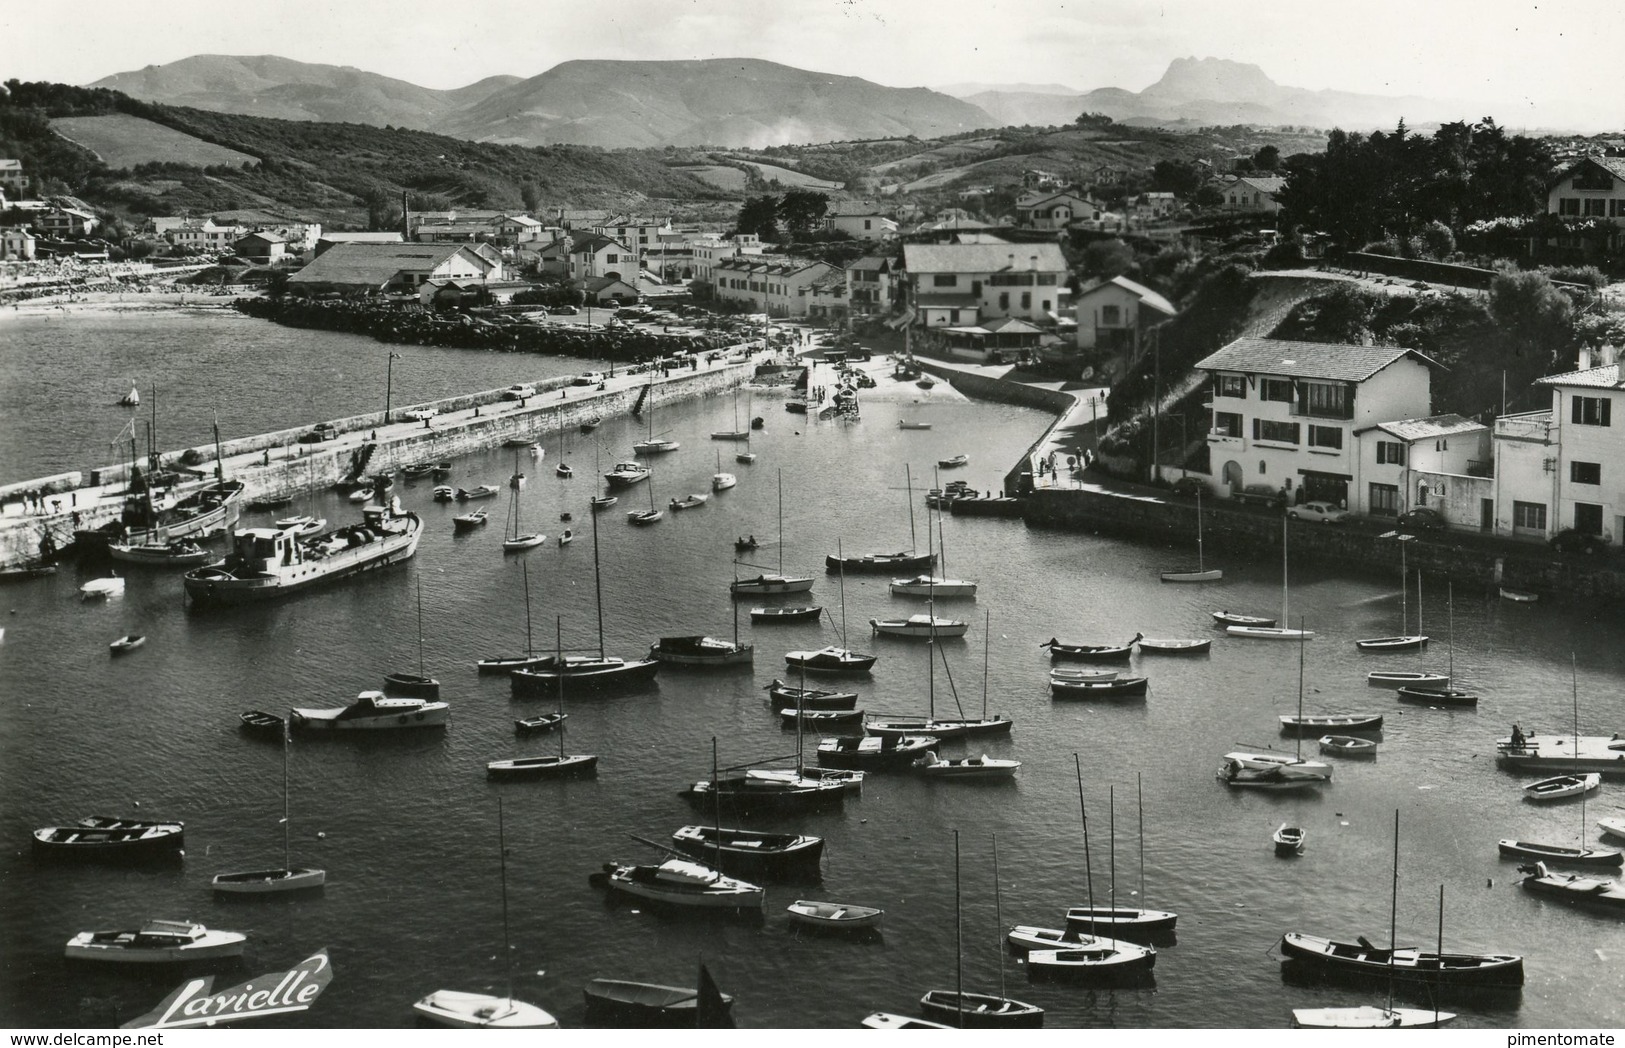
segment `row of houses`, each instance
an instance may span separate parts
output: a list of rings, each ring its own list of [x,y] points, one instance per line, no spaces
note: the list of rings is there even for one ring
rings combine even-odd
[[[1196,365],[1209,377],[1211,423],[1206,439],[1212,479],[1227,495],[1268,488],[1295,502],[1322,499],[1372,517],[1393,517],[1419,507],[1436,511],[1451,525],[1504,536],[1545,539],[1568,528],[1617,544],[1625,540],[1625,378],[1615,350],[1605,347],[1599,360],[1583,352],[1575,370],[1536,380],[1552,397],[1548,409],[1496,418],[1492,427],[1454,414],[1434,415],[1431,409],[1431,379],[1442,366],[1416,350],[1393,346],[1347,346],[1248,337],[1235,340]],[[1619,427],[1613,425],[1615,401],[1622,402]]]

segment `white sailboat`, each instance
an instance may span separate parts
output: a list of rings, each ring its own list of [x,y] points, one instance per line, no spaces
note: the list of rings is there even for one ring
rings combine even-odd
[[[784,575],[783,558],[784,541],[783,532],[782,468],[778,475],[778,569],[776,573],[764,573],[752,579],[736,579],[729,585],[734,598],[766,595],[808,592],[813,587],[814,578],[806,576],[788,576]]]
[[[283,813],[280,821],[283,829],[284,865],[280,868],[225,872],[218,874],[212,879],[211,886],[214,891],[230,894],[261,894],[282,893],[320,888],[325,884],[325,870],[317,868],[293,867],[290,858],[289,778],[288,764],[290,738],[284,724],[282,747],[283,779]]]
[[[1226,632],[1231,635],[1255,639],[1300,641],[1311,639],[1316,635],[1311,631],[1297,630],[1282,626],[1243,625],[1226,625]],[[1288,520],[1283,516],[1282,523],[1283,536],[1282,549],[1282,608],[1279,623],[1289,623],[1288,612]]]
[[[1161,572],[1160,576],[1161,582],[1178,583],[1189,583],[1217,581],[1223,578],[1223,569],[1205,569],[1202,523],[1201,491],[1199,488],[1196,495],[1197,503],[1197,531],[1198,565],[1195,570],[1185,569]]]
[[[547,535],[536,533],[523,534],[520,522],[521,509],[520,504],[520,485],[511,485],[512,491],[511,502],[510,526],[501,546],[505,552],[521,551],[539,546],[546,541]],[[518,468],[518,452],[515,451],[515,476],[520,476]]]
[[[1400,599],[1401,621],[1399,634],[1394,636],[1360,639],[1355,642],[1357,649],[1368,652],[1412,651],[1425,647],[1430,639],[1421,633],[1421,613],[1420,571],[1418,577],[1418,631],[1415,635],[1406,633],[1408,618],[1407,608],[1408,576],[1406,565],[1406,545],[1414,537],[1392,533],[1399,544],[1401,555],[1401,588]]]

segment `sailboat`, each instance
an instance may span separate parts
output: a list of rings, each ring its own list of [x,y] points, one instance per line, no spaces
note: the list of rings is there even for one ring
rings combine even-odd
[[[959,830],[954,830],[955,878],[955,902],[956,986],[954,990],[930,990],[921,997],[922,1014],[929,1019],[939,1021],[959,1029],[991,1029],[1038,1028],[1043,1026],[1044,1009],[1004,996],[1002,950],[1000,968],[1000,993],[996,995],[964,992],[959,837]],[[995,835],[994,845],[995,897],[999,893]],[[998,917],[998,926],[1002,929],[1002,917]]]
[[[1394,946],[1397,940],[1398,842],[1399,813],[1396,808],[1394,858],[1391,903],[1390,948],[1386,953],[1386,971],[1388,986],[1387,1004],[1381,1007],[1368,1005],[1362,1006],[1304,1009],[1293,1009],[1293,1026],[1301,1028],[1328,1029],[1434,1028],[1455,1019],[1454,1013],[1410,1008],[1394,1008],[1393,1001],[1396,957],[1402,952]],[[1442,958],[1443,889],[1441,884],[1439,948],[1435,958]],[[1404,951],[1414,957],[1416,951]]]
[[[1157,957],[1156,948],[1120,941],[1111,931],[1109,939],[1096,936],[1062,936],[1066,941],[1055,948],[1033,949],[1028,954],[1029,977],[1035,979],[1045,977],[1080,981],[1109,982],[1149,978]],[[1093,911],[1092,870],[1089,854],[1086,810],[1084,804],[1080,757],[1074,754],[1084,840],[1086,885],[1089,911]],[[1013,931],[1010,938],[1013,943],[1017,941]]]
[[[1272,751],[1234,751],[1226,753],[1217,777],[1231,787],[1263,789],[1293,789],[1307,787],[1331,778],[1332,768],[1323,762],[1306,760],[1301,756],[1302,738],[1301,732],[1296,739],[1294,755],[1290,756]],[[1301,719],[1304,688],[1304,645],[1311,633],[1300,629],[1299,714]]]
[[[975,598],[978,584],[974,581],[947,578],[945,539],[942,528],[942,512],[940,503],[937,507],[938,541],[936,550],[939,558],[940,575],[929,572],[910,578],[893,580],[889,586],[890,594],[896,596],[926,596],[934,599],[957,598]],[[930,516],[928,511],[928,536],[930,528]]]
[[[1401,553],[1401,581],[1400,608],[1401,612],[1400,635],[1363,639],[1355,641],[1358,650],[1370,652],[1412,651],[1424,648],[1430,638],[1420,633],[1420,573],[1418,600],[1419,609],[1418,634],[1405,633],[1408,620],[1406,602],[1408,587],[1408,574],[1405,563],[1405,549],[1412,536],[1395,534]]]
[[[1585,810],[1587,789],[1580,789],[1578,848],[1506,839],[1499,841],[1500,855],[1558,865],[1597,866],[1618,867],[1625,863],[1625,855],[1614,849],[1599,849],[1586,846],[1586,825]],[[1577,666],[1571,653],[1571,682],[1573,697],[1573,752],[1579,759]]]
[[[519,492],[520,485],[511,485],[513,492],[510,498],[511,505],[510,526],[501,546],[505,552],[520,551],[536,547],[546,542],[547,535],[536,533],[527,534],[522,532],[520,521],[521,506]],[[515,455],[515,475],[520,476],[518,469],[518,454],[516,450]]]
[[[1315,633],[1291,629],[1285,626],[1227,624],[1225,631],[1231,635],[1257,639],[1301,641],[1313,638]],[[1282,529],[1283,533],[1282,550],[1282,608],[1279,623],[1288,623],[1288,520],[1283,516]]]
[[[650,657],[661,662],[690,667],[716,667],[750,663],[753,659],[754,645],[739,642],[737,603],[733,603],[733,641],[729,641],[708,636],[691,635],[662,637],[652,644],[649,651]]]
[[[769,880],[816,881],[820,879],[820,864],[824,843],[823,838],[795,833],[771,833],[723,826],[721,812],[722,790],[713,790],[709,792],[715,821],[710,825],[685,825],[672,834],[672,845],[676,851],[709,865],[725,874]],[[711,783],[718,782],[717,740],[713,735]]]
[[[986,713],[987,638],[984,638],[984,684],[982,717],[978,718],[938,718],[935,713],[934,690],[934,663],[940,648],[932,637],[928,646],[928,715],[925,719],[870,717],[863,726],[866,734],[882,736],[932,735],[942,739],[977,734],[1008,733],[1014,724],[1011,718],[1004,716],[988,717]],[[1020,762],[983,757],[949,761],[942,760],[933,751],[926,760],[916,764],[917,769],[929,777],[976,778],[1009,777],[1020,767]]]
[[[810,672],[868,674],[876,660],[876,655],[852,651],[846,644],[844,585],[844,569],[840,573],[841,623],[840,628],[840,646],[827,646],[816,651],[794,651],[786,653],[785,660],[788,667]]]
[[[804,765],[802,720],[796,718],[797,750],[795,754],[774,757],[717,771],[714,755],[712,778],[693,783],[679,794],[695,803],[710,805],[716,810],[725,802],[736,815],[788,815],[832,810],[842,807],[849,785],[861,789],[862,772],[836,773],[818,769],[816,774]],[[794,769],[768,769],[755,766],[794,758]],[[798,697],[797,714],[805,710]]]
[[[283,829],[284,863],[282,868],[226,872],[215,875],[210,884],[214,891],[231,894],[262,894],[281,893],[321,888],[325,883],[325,869],[305,867],[292,867],[290,857],[289,774],[288,770],[290,739],[284,723],[282,747],[283,781],[283,813],[280,821]]]
[[[734,474],[722,471],[720,459],[720,451],[717,451],[717,472],[713,474],[711,481],[712,491],[717,492],[733,488],[737,485],[737,478]]]
[[[1406,671],[1378,670],[1367,673],[1367,683],[1372,686],[1399,688],[1404,687],[1437,688],[1451,685],[1450,677],[1427,671]],[[1422,574],[1419,568],[1416,573],[1417,579],[1417,623],[1418,635],[1422,634]],[[1414,646],[1411,650],[1421,651],[1426,647],[1425,643]],[[1425,642],[1425,636],[1420,639]]]
[[[1104,907],[1071,907],[1067,912],[1067,930],[1069,934],[1080,935],[1104,932],[1137,941],[1141,939],[1154,940],[1175,933],[1178,915],[1172,912],[1142,908],[1117,906],[1115,900],[1115,836],[1113,819],[1111,836],[1111,864],[1113,889],[1111,905]],[[1137,793],[1139,800],[1139,819],[1140,861],[1139,865],[1140,899],[1145,899],[1143,793],[1140,776],[1137,772]]]
[[[773,574],[763,573],[753,579],[734,579],[729,588],[735,598],[777,594],[797,593],[810,591],[814,582],[813,577],[803,576],[792,577],[784,575],[783,558],[784,545],[783,523],[782,468],[778,475],[778,572]]]
[[[745,436],[746,450],[736,453],[736,462],[743,464],[753,464],[756,460],[757,456],[751,449],[749,429]],[[750,429],[757,429],[762,428],[760,419],[753,416]],[[747,400],[747,415],[753,408],[753,395]]]
[[[654,436],[652,429],[654,394],[653,372],[648,386],[646,419],[648,426],[648,434],[646,440],[634,444],[633,449],[636,454],[642,455],[666,453],[677,450],[680,446],[680,442]]]
[[[603,612],[597,518],[593,515],[593,533],[595,596],[597,609],[598,649],[597,657],[558,653],[531,667],[512,671],[510,678],[514,695],[522,697],[562,686],[562,682],[567,679],[575,686],[604,688],[639,684],[652,680],[659,668],[659,663],[652,659],[626,659],[606,656],[604,651]]]
[[[479,660],[476,665],[479,674],[507,674],[519,669],[528,668],[546,661],[547,656],[536,656],[532,640],[532,626],[530,596],[528,582],[528,560],[522,560],[525,606],[526,638],[525,653],[521,655],[487,657]]]
[[[851,571],[856,573],[887,574],[898,571],[923,571],[929,573],[936,563],[935,552],[922,555],[916,553],[916,539],[910,468],[905,464],[906,485],[911,537],[910,550],[893,554],[877,554],[847,558],[839,550],[837,555],[826,555],[826,573]]]
[[[650,525],[659,521],[662,517],[662,512],[655,507],[652,480],[648,487],[649,501],[649,510],[627,511],[627,517],[630,524],[641,526]]]
[[[557,707],[553,724],[557,727],[558,755],[545,755],[499,760],[487,763],[487,777],[501,779],[550,777],[554,778],[595,774],[597,755],[566,754],[564,748],[565,731],[563,701],[565,687],[562,679],[557,689]],[[556,619],[556,659],[563,660],[561,619]]]
[[[1216,581],[1223,578],[1223,569],[1206,569],[1203,543],[1201,489],[1197,488],[1196,499],[1198,566],[1194,569],[1183,569],[1161,572],[1160,576],[1161,582],[1176,583],[1190,583]]]
[[[734,394],[733,413],[733,429],[721,431],[712,431],[710,435],[711,440],[724,441],[748,441],[750,430],[739,428],[738,402],[738,390],[736,389]]]
[[[506,885],[506,855],[504,822],[500,796],[498,800],[500,881],[502,894],[503,954],[507,993],[504,997],[453,990],[438,990],[417,1001],[412,1008],[417,1015],[438,1025],[463,1028],[519,1028],[540,1029],[557,1028],[559,1024],[553,1016],[540,1007],[515,999],[513,992],[512,953],[509,939]]]
[[[438,699],[440,694],[440,681],[426,675],[424,665],[421,583],[420,578],[416,583],[417,629],[417,648],[418,662],[417,673],[401,672],[390,672],[385,675],[383,690],[385,695],[393,697],[407,697],[425,699]]]
[[[1397,689],[1398,701],[1421,704],[1443,706],[1477,706],[1479,695],[1451,686],[1455,681],[1453,662],[1453,582],[1447,585],[1448,641],[1448,671],[1443,681],[1430,684],[1401,684]]]
[[[912,615],[903,619],[869,619],[873,634],[904,638],[924,639],[933,644],[937,638],[962,637],[968,630],[968,621],[934,616],[934,600],[928,605],[929,613]],[[928,517],[928,556],[935,558],[931,544],[932,534]],[[927,597],[932,597],[932,576],[927,573]]]
[[[138,388],[135,384],[132,384],[130,391],[121,398],[117,403],[122,406],[137,407],[140,403],[140,396]]]
[[[565,444],[565,437],[563,413],[561,409],[559,413],[559,460],[555,467],[556,476],[566,479],[573,478],[574,474],[573,468],[564,462]]]

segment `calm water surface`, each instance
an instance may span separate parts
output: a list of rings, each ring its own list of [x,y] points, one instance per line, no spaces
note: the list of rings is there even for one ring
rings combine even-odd
[[[1238,744],[1282,746],[1274,717],[1297,709],[1297,648],[1221,638],[1204,659],[1135,657],[1153,685],[1143,702],[1052,703],[1040,641],[1211,635],[1210,610],[1272,611],[1280,605],[1279,562],[1225,563],[1225,582],[1203,587],[1160,586],[1155,572],[1184,562],[1188,552],[996,521],[946,520],[949,573],[981,580],[979,600],[942,602],[938,612],[972,620],[968,638],[943,643],[950,675],[936,671],[937,708],[981,710],[984,640],[989,640],[988,709],[1016,718],[1011,737],[946,749],[1021,759],[1014,784],[977,787],[874,776],[844,812],[763,825],[827,838],[822,885],[772,885],[761,923],[667,919],[607,901],[586,879],[606,861],[656,858],[627,834],[657,838],[706,817],[675,794],[709,772],[713,736],[725,764],[793,751],[794,738],[767,709],[760,686],[783,673],[782,652],[835,639],[826,624],[739,631],[757,644],[755,667],[714,674],[665,672],[649,692],[570,703],[568,750],[601,755],[596,780],[489,785],[482,766],[490,759],[551,751],[553,738],[515,739],[510,720],[547,704],[511,700],[507,680],[475,675],[474,659],[521,648],[526,620],[519,557],[500,552],[498,525],[461,537],[422,483],[398,489],[428,525],[417,557],[408,564],[270,607],[189,614],[174,573],[133,571],[121,601],[80,604],[78,571],[7,589],[0,656],[0,937],[0,1024],[114,1026],[152,1007],[179,979],[68,967],[60,949],[73,932],[168,916],[250,933],[243,978],[329,948],[337,976],[305,1025],[408,1026],[412,1000],[439,987],[503,992],[496,800],[504,798],[516,992],[579,1026],[582,984],[598,975],[691,985],[703,958],[748,1027],[849,1026],[872,1009],[916,1012],[919,994],[954,982],[953,831],[961,832],[966,987],[1041,1003],[1051,1026],[1281,1027],[1290,1007],[1381,1002],[1379,990],[1284,986],[1274,946],[1286,930],[1387,941],[1393,810],[1402,810],[1398,928],[1402,942],[1432,944],[1444,884],[1446,948],[1524,953],[1528,982],[1520,997],[1450,1006],[1468,1027],[1617,1025],[1625,992],[1625,939],[1617,922],[1525,897],[1494,845],[1503,836],[1573,842],[1580,810],[1523,804],[1517,778],[1494,769],[1492,738],[1515,722],[1547,732],[1571,730],[1569,653],[1577,659],[1582,733],[1607,733],[1623,726],[1617,622],[1570,608],[1507,605],[1455,593],[1455,669],[1484,698],[1477,712],[1404,708],[1362,679],[1375,666],[1444,668],[1445,587],[1428,582],[1423,623],[1438,643],[1426,656],[1361,657],[1351,640],[1398,628],[1398,580],[1294,570],[1292,610],[1322,635],[1307,647],[1305,711],[1383,711],[1389,720],[1378,760],[1338,763],[1334,785],[1298,797],[1232,793],[1212,778],[1222,753]],[[731,634],[732,538],[776,535],[776,480],[783,471],[785,569],[819,574],[813,596],[839,616],[838,581],[818,571],[824,553],[892,551],[911,545],[904,463],[920,485],[936,458],[968,452],[970,484],[987,489],[1048,420],[1034,411],[990,404],[935,405],[933,432],[897,431],[919,406],[869,402],[861,425],[812,425],[763,400],[754,467],[727,462],[706,433],[732,427],[731,397],[664,407],[661,421],[684,446],[599,519],[606,647],[630,657],[663,633]],[[329,885],[314,899],[222,903],[207,890],[214,872],[280,862],[280,750],[238,732],[239,710],[344,703],[391,671],[419,665],[417,586],[422,584],[422,662],[453,706],[448,730],[383,738],[296,739],[292,754],[294,862],[326,867]],[[1181,913],[1177,943],[1160,951],[1154,988],[1112,992],[1029,985],[1022,967],[999,950],[1000,922],[1053,926],[1089,893],[1073,761],[1081,753],[1096,902],[1109,894],[1114,857],[1119,902],[1141,899],[1134,783],[1144,777],[1144,902]],[[624,417],[566,449],[577,478],[556,480],[554,448],[522,494],[525,517],[555,535],[567,510],[578,541],[527,553],[537,645],[561,618],[565,647],[596,646],[590,516],[594,461],[624,457],[642,429]],[[160,871],[37,866],[26,845],[33,827],[102,811],[186,820],[186,862]],[[211,317],[203,325],[231,333],[229,379],[256,391],[299,370],[349,374],[373,342]],[[887,594],[884,579],[849,578],[844,591],[852,642],[881,656],[860,700],[871,712],[922,713],[928,699],[923,645],[868,637],[866,619],[925,609]],[[411,349],[395,374],[436,366],[448,393],[543,374],[558,361]],[[783,906],[809,896],[885,907],[884,939],[871,944],[797,936]],[[94,362],[121,324],[182,344],[194,320],[51,321],[57,354]],[[233,433],[358,410],[324,382],[310,382],[323,407],[308,413],[294,396],[237,402]],[[740,486],[645,530],[627,526],[623,510],[706,487],[718,450]],[[115,391],[120,371],[58,362],[68,403]],[[454,483],[499,482],[512,468],[511,451],[461,459]],[[1307,827],[1308,852],[1293,861],[1275,859],[1268,836],[1284,820]],[[1587,821],[1625,805],[1625,785],[1608,782],[1587,807]],[[14,451],[29,446],[9,390],[0,441]],[[114,662],[105,644],[128,630],[149,635],[145,649]],[[332,521],[355,517],[352,505],[324,495],[319,510]],[[8,375],[47,370],[11,345]],[[1002,878],[996,915],[991,867],[994,833]],[[278,364],[273,343],[306,363]],[[755,555],[776,569],[774,544]],[[178,390],[194,378],[159,374]]]

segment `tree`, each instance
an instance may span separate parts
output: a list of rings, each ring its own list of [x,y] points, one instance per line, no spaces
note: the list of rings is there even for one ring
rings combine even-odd
[[[779,200],[771,194],[757,197],[748,197],[740,209],[735,228],[737,234],[753,234],[765,241],[776,241],[778,237],[777,219]]]
[[[1281,159],[1279,150],[1275,145],[1268,144],[1261,147],[1253,154],[1252,161],[1253,166],[1256,170],[1264,172],[1273,172],[1279,169]]]
[[[1085,274],[1107,279],[1124,274],[1135,264],[1134,251],[1120,239],[1094,241],[1084,248],[1081,268]]]
[[[1112,118],[1103,114],[1086,112],[1078,116],[1073,122],[1076,127],[1086,130],[1103,130],[1109,128],[1114,124]]]
[[[1575,336],[1573,304],[1543,273],[1517,270],[1504,265],[1491,281],[1489,310],[1512,354],[1554,357],[1566,354]]]
[[[820,225],[828,209],[829,198],[826,194],[793,188],[781,197],[776,210],[777,216],[792,234],[805,234]]]
[[[533,215],[540,209],[542,198],[540,189],[534,181],[526,180],[520,184],[521,197],[527,212]]]
[[[1156,162],[1152,170],[1152,186],[1159,191],[1171,192],[1183,199],[1190,199],[1202,185],[1203,177],[1196,165],[1188,162],[1176,160],[1164,160]]]

